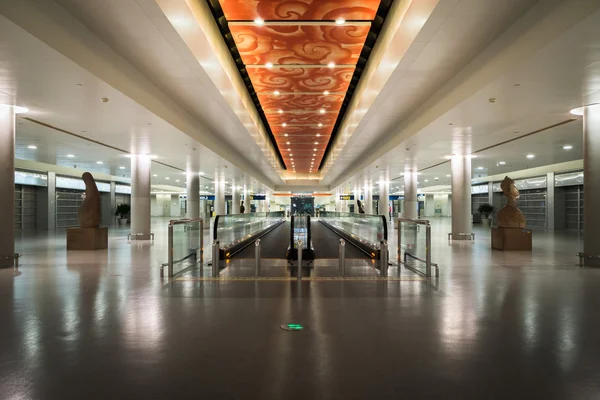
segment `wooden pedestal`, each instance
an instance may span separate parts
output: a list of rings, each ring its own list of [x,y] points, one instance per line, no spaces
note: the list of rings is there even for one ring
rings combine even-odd
[[[492,228],[492,249],[507,251],[532,251],[532,234],[531,230],[520,228]]]
[[[67,250],[96,250],[107,249],[108,245],[108,227],[101,227],[99,228],[67,228]]]

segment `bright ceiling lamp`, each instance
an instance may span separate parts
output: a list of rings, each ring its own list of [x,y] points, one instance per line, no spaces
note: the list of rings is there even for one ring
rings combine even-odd
[[[280,108],[278,111],[279,114],[282,114],[283,112],[282,108],[281,110]]]
[[[284,122],[282,125],[284,127],[288,126],[286,125],[288,124]]]
[[[288,137],[288,134],[286,133],[285,132],[284,137]]]
[[[323,125],[324,124],[320,123],[319,122],[318,127],[322,127]]]
[[[256,25],[264,25],[265,21],[261,18],[259,17],[254,20],[254,21]]]
[[[572,115],[583,116],[585,108],[588,107],[599,105],[600,105],[600,103],[593,103],[585,105],[584,105],[580,107],[570,110],[570,112]]]
[[[342,25],[346,22],[344,18],[337,18],[335,21],[336,25]]]
[[[526,157],[529,159],[531,159],[535,158],[535,155],[533,154],[528,154]]]
[[[317,151],[317,148],[315,148],[314,151]]]
[[[322,114],[325,114],[326,110],[324,109],[320,109],[320,111],[318,111]]]
[[[320,134],[316,134],[316,137],[320,137]]]
[[[565,150],[569,150],[573,149],[573,146],[571,145],[567,145],[563,146],[564,151]]]
[[[277,90],[276,90],[272,93],[275,95],[280,95],[280,92]]]
[[[265,65],[265,67],[269,69],[273,68],[273,63],[269,62],[268,61]]]
[[[328,68],[334,68],[336,64],[334,64],[336,63],[332,61],[327,64]]]
[[[13,110],[15,114],[19,114],[26,113],[30,110],[26,107],[18,106],[17,105],[5,104],[0,104],[0,106],[14,107],[13,108]]]
[[[507,163],[505,161],[502,161],[498,162],[498,165],[504,165]]]
[[[329,95],[330,92],[326,90],[323,92],[323,95]]]

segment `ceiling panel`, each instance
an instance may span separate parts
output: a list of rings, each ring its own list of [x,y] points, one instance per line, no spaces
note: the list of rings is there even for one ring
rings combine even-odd
[[[316,1],[310,0],[220,0],[221,6],[225,15],[228,20],[245,20],[252,21],[258,18],[265,20],[334,20],[341,18],[348,20],[371,20],[375,17],[380,1],[376,0],[320,0]]]
[[[371,23],[380,7],[380,0],[359,1],[355,0],[243,1],[218,0],[231,34],[224,37],[235,44],[234,57],[242,62],[241,73],[247,75],[251,83],[250,90],[256,94],[266,121],[283,158],[285,166],[295,172],[316,172],[331,139],[331,135],[342,110],[351,83],[357,72],[356,67],[371,30]],[[293,163],[289,154],[295,152],[309,158],[305,163]]]

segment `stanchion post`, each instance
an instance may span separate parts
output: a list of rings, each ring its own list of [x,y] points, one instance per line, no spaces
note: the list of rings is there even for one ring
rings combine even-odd
[[[199,223],[200,223],[200,227],[199,225],[200,230],[199,235],[200,235],[199,239],[200,253],[200,263],[203,264],[204,256],[203,258],[204,252],[204,237],[203,239],[204,222],[202,218]]]
[[[255,278],[258,278],[260,274],[261,260],[261,239],[257,239],[255,242]]]
[[[397,261],[399,265],[398,267],[400,272],[401,252],[401,247],[402,237],[401,230],[402,224],[400,220],[398,220],[398,225],[397,244]]]
[[[303,244],[302,240],[298,240],[297,242],[298,252],[298,264],[297,279],[300,280],[302,279],[302,252],[303,248],[302,244]]]
[[[220,250],[219,241],[217,240],[213,242],[212,254],[213,252],[212,265],[212,277],[216,279],[219,275],[219,266],[220,260],[219,262]]]
[[[339,272],[341,277],[345,277],[346,273],[345,262],[345,240],[341,239],[340,238],[339,251]]]
[[[381,276],[383,277],[387,277],[388,275],[388,246],[387,241],[382,240],[380,243],[381,243],[380,248],[380,268]]]
[[[427,224],[426,227],[426,275],[427,277],[431,277],[431,228],[430,224]]]
[[[168,230],[168,277],[172,277],[174,273],[173,270],[174,267],[173,262],[173,251],[174,253],[173,244],[173,225],[169,223]]]

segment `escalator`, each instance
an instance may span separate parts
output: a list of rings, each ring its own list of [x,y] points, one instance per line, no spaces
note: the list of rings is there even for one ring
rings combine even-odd
[[[286,259],[288,248],[290,244],[290,236],[291,222],[287,221],[269,232],[265,235],[261,237],[261,258],[272,259]],[[233,255],[231,258],[238,259],[254,259],[255,255],[255,247],[249,245]]]
[[[339,244],[342,237],[330,229],[319,221],[313,221],[311,224],[311,233],[316,259],[339,259]],[[351,242],[347,242],[345,250],[346,259],[361,259],[370,260],[372,257],[362,250],[355,246]]]

